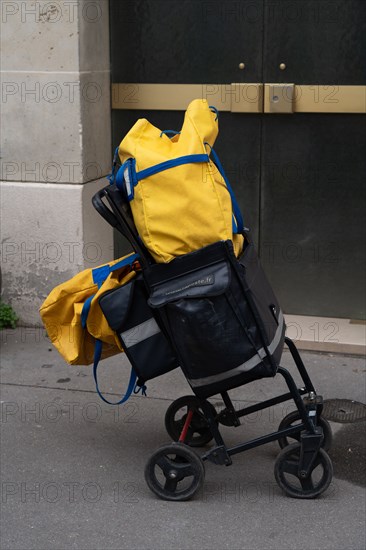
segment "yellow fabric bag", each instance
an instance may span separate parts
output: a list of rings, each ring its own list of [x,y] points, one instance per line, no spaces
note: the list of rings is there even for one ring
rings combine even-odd
[[[48,335],[53,344],[68,363],[74,365],[88,365],[93,363],[96,338],[103,342],[102,360],[124,350],[114,332],[110,328],[99,306],[98,301],[100,294],[127,283],[136,276],[136,271],[140,269],[136,254],[130,254],[122,258],[92,269],[82,271],[69,280],[53,289],[40,308],[40,314]]]
[[[226,177],[218,168],[218,163],[210,160],[209,155],[218,134],[217,111],[210,108],[206,100],[196,99],[188,107],[181,132],[172,138],[154,126],[145,119],[138,120],[119,145],[119,155],[122,165],[116,177],[117,186],[127,192],[135,224],[140,237],[156,262],[169,262],[175,257],[183,255],[220,240],[232,240],[236,255],[240,254],[243,243],[242,228],[234,234],[233,227],[239,226],[238,214],[233,215],[233,195]]]

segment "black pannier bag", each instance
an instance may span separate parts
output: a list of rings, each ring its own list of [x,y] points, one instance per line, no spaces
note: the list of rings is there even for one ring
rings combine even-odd
[[[148,295],[141,273],[136,278],[119,288],[108,291],[100,297],[99,304],[110,327],[116,332],[120,339],[125,352],[138,377],[137,385],[142,386],[145,382],[168,372],[178,367],[178,361],[170,343],[158,324],[156,316],[147,303]]]
[[[144,270],[144,276],[150,291],[149,305],[159,310],[162,319],[179,358],[180,365],[195,394],[203,398],[231,389],[256,379],[275,376],[279,364],[284,344],[285,323],[279,305],[261,267],[253,245],[247,242],[243,253],[239,259],[235,257],[231,241],[221,241],[197,251],[176,258],[169,263],[153,265]]]

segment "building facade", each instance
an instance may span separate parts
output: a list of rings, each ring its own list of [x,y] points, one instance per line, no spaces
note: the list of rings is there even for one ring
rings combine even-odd
[[[38,324],[38,307],[51,288],[86,267],[97,265],[125,252],[125,244],[92,209],[91,198],[94,192],[105,184],[114,148],[137,119],[144,116],[161,129],[181,127],[185,106],[196,97],[206,98],[220,110],[220,137],[216,146],[236,193],[267,272],[286,313],[337,319],[346,318],[357,324],[365,316],[365,228],[364,219],[366,167],[364,153],[366,142],[364,127],[366,59],[362,41],[366,30],[366,4],[361,0],[312,1],[262,0],[219,1],[137,0],[61,0],[53,2],[13,0],[1,3],[1,70],[2,110],[1,123],[2,291],[4,300],[11,302],[24,324]],[[309,331],[325,342],[337,339],[333,325],[325,322]]]
[[[1,131],[2,289],[3,299],[12,304],[22,323],[31,325],[39,323],[38,307],[52,288],[84,268],[100,264],[113,258],[113,232],[94,210],[91,204],[91,197],[104,183],[103,177],[110,171],[111,154],[110,58],[109,50],[109,2],[69,1],[25,1],[1,2],[1,82],[2,96]]]

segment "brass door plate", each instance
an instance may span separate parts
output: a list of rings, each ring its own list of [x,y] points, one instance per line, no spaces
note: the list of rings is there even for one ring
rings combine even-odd
[[[315,113],[329,113],[336,114],[347,113],[362,114],[366,113],[366,86],[277,83],[186,84],[117,83],[112,85],[112,109],[145,110],[185,110],[190,101],[199,98],[205,99],[221,111],[237,113],[268,114]]]
[[[263,113],[263,83],[208,84],[159,84],[117,83],[112,85],[112,109],[177,110],[185,110],[190,101],[199,98],[205,99],[221,111],[240,113]]]

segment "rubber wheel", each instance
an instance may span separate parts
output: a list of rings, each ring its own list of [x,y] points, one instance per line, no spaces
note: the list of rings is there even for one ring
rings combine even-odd
[[[152,492],[162,499],[172,501],[185,501],[191,499],[196,492],[200,489],[203,483],[205,474],[204,465],[201,459],[186,445],[179,443],[174,443],[160,448],[151,456],[145,468],[145,479]]]
[[[187,435],[184,443],[192,447],[200,447],[205,445],[213,439],[208,423],[201,407],[200,400],[194,396],[184,396],[174,401],[167,409],[165,417],[165,426],[168,434],[174,441],[178,441],[185,423],[189,409],[194,411]],[[215,418],[217,414],[215,408],[211,403],[207,402],[212,411]]]
[[[322,444],[322,448],[327,452],[328,452],[331,446],[333,437],[331,428],[329,422],[324,418],[320,416],[317,421],[318,425],[322,427],[324,436]],[[299,411],[293,411],[286,416],[281,422],[279,426],[278,431],[284,429],[302,422]],[[300,442],[300,438],[301,432],[290,436],[288,436],[279,438],[278,441],[279,445],[282,449],[289,445],[295,441]]]
[[[309,499],[317,497],[327,489],[332,481],[333,471],[332,463],[327,453],[321,447],[319,450],[310,474],[307,478],[301,478],[298,473],[298,468],[300,457],[301,443],[294,443],[284,448],[279,454],[275,463],[274,470],[276,480],[280,488],[289,496],[296,498]]]

